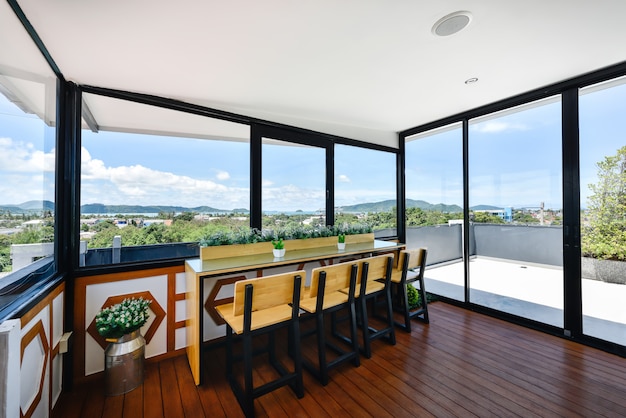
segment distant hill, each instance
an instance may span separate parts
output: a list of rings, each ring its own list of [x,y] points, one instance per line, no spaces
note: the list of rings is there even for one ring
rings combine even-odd
[[[81,206],[81,213],[90,214],[117,214],[136,213],[140,214],[151,213],[158,213],[162,212],[167,213],[197,212],[202,213],[215,213],[220,212],[224,213],[233,211],[219,209],[207,206],[202,206],[190,208],[179,206],[168,206],[162,205],[152,206],[130,205],[107,205],[96,203],[92,204],[86,204]]]
[[[482,211],[480,210],[486,211],[497,210],[501,210],[504,208],[490,205],[477,205],[469,208],[472,210],[477,210]]]
[[[339,207],[337,209],[343,212],[357,212],[361,213],[374,212],[386,212],[397,206],[395,199],[394,199],[371,203],[365,203]],[[456,205],[449,205],[441,203],[437,204],[432,204],[422,200],[417,200],[407,199],[406,204],[407,208],[419,208],[423,210],[446,212],[461,212],[462,210],[460,206]]]
[[[54,203],[46,200],[43,201],[39,200],[32,200],[34,201],[29,201],[16,205],[0,205],[0,212],[10,212],[13,214],[17,214],[48,211],[54,212],[55,208]]]
[[[152,213],[178,213],[187,212],[210,213],[249,213],[249,209],[241,208],[226,210],[205,206],[200,206],[191,208],[179,206],[153,205],[149,206],[135,205],[108,205],[97,203],[81,205],[81,213],[90,214],[118,214],[135,213],[139,214]],[[0,205],[0,212],[9,212],[16,214],[49,211],[54,212],[55,206],[53,202],[32,200],[16,205]],[[378,202],[374,202],[338,207],[337,210],[342,212],[353,213],[384,212],[389,211],[396,206],[396,200],[392,199]],[[406,199],[406,208],[418,208],[429,211],[437,211],[450,213],[463,211],[459,205],[449,205],[441,203],[434,204],[421,200]],[[490,205],[477,205],[470,208],[472,210],[497,210],[503,208]]]

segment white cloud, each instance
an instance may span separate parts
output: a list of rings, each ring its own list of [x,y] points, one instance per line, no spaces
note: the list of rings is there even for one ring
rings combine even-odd
[[[304,189],[292,184],[279,187],[265,187],[263,190],[263,210],[272,211],[294,211],[299,210],[310,211],[319,209],[324,207],[325,203],[325,191],[314,189]]]
[[[472,126],[472,130],[483,133],[498,133],[508,131],[524,131],[529,129],[528,126],[521,123],[512,123],[494,120],[481,123]]]
[[[55,153],[54,149],[46,153],[40,150],[37,150],[33,144],[20,141],[16,141],[10,138],[4,137],[0,139],[0,166],[3,172],[32,173],[41,173],[45,171],[49,172],[54,171]]]
[[[101,160],[92,158],[88,150],[82,148],[82,203],[127,204],[154,205],[161,204],[186,206],[190,207],[206,205],[222,209],[249,207],[249,191],[245,189],[231,188],[219,183],[210,180],[194,178],[169,172],[156,170],[140,165],[109,167]],[[230,177],[227,172],[222,171],[217,176],[226,179]]]
[[[224,181],[230,179],[230,175],[228,172],[224,171],[219,171],[216,176],[217,179],[221,181]]]
[[[342,174],[338,176],[338,181],[344,183],[350,183],[351,181],[351,179],[346,175]]]
[[[18,204],[32,200],[47,200],[54,201],[54,179],[53,175],[55,162],[55,153],[54,149],[48,152],[37,150],[34,144],[15,140],[5,137],[0,137],[0,204]]]

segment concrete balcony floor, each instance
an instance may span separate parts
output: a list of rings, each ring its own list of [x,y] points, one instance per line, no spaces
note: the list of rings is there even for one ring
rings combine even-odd
[[[558,267],[483,257],[473,257],[470,262],[470,301],[477,304],[559,327],[563,327],[563,269]],[[626,285],[615,284],[594,280],[582,279],[583,333],[626,346],[626,311],[623,307],[626,299]],[[426,291],[458,300],[463,300],[463,262],[453,262],[426,268]]]

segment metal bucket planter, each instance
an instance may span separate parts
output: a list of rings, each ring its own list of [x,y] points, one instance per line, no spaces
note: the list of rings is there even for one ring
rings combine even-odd
[[[105,396],[113,396],[123,394],[135,389],[143,383],[144,377],[145,341],[139,330],[137,330],[123,336],[115,341],[111,341],[105,352]]]

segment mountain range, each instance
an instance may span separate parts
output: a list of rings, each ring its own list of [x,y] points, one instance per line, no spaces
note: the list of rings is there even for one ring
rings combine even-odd
[[[142,214],[163,212],[168,213],[196,212],[201,213],[249,213],[248,209],[223,210],[207,206],[190,207],[158,205],[147,206],[137,205],[107,205],[95,203],[81,206],[81,213],[88,214],[126,214],[133,213]],[[0,213],[5,212],[16,214],[49,211],[54,212],[55,207],[54,203],[46,200],[42,201],[33,200],[16,205],[0,205]],[[391,199],[382,201],[337,207],[338,211],[351,213],[386,212],[397,206],[395,200]],[[421,200],[406,199],[406,208],[418,208],[429,211],[454,212],[461,212],[462,208],[458,205],[434,204]],[[477,205],[469,209],[476,210],[493,210],[502,208],[489,205]]]
[[[394,199],[371,203],[365,203],[347,206],[343,206],[336,208],[340,211],[345,212],[360,212],[364,213],[371,212],[386,212],[397,206],[395,198]],[[419,208],[423,210],[447,212],[461,212],[462,208],[457,205],[447,205],[442,203],[434,204],[421,200],[406,199],[406,208]]]
[[[39,200],[33,200],[22,203],[18,205],[9,204],[5,205],[0,205],[0,213],[9,212],[13,214],[17,214],[48,211],[54,212],[55,208],[54,203],[46,200],[43,201]]]

